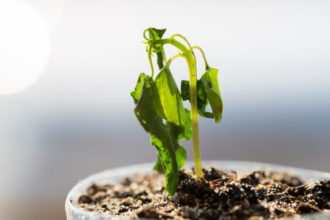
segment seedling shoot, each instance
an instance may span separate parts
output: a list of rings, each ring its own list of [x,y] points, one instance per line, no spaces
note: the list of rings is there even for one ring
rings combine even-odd
[[[168,38],[163,38],[166,29],[149,28],[144,31],[143,36],[146,41],[148,58],[152,72],[149,75],[142,73],[139,76],[135,90],[131,92],[135,105],[134,111],[137,118],[141,125],[151,136],[151,144],[155,146],[158,152],[158,159],[154,167],[154,169],[165,174],[165,186],[170,196],[174,194],[178,185],[178,171],[184,166],[186,159],[186,152],[184,147],[180,145],[179,140],[186,139],[192,139],[195,171],[197,178],[203,178],[199,139],[198,115],[208,118],[214,118],[215,122],[219,123],[222,117],[223,107],[218,81],[218,70],[209,66],[206,60],[203,50],[197,46],[191,46],[187,39],[179,34],[175,34]],[[187,63],[189,74],[189,81],[185,80],[181,81],[181,87],[180,92],[169,67],[175,59],[183,57]],[[197,79],[196,58],[193,50],[201,51],[205,66],[205,71],[199,80]],[[164,45],[170,45],[181,51],[167,60]],[[156,76],[152,56],[156,55],[158,70]],[[184,108],[183,101],[190,101],[190,109]],[[208,112],[206,108],[209,104],[212,111]]]

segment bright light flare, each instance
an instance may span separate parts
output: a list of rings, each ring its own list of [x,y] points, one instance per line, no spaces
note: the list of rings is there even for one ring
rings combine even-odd
[[[25,90],[38,80],[46,65],[49,52],[49,35],[46,27],[42,19],[34,10],[23,3],[15,0],[7,0],[3,1],[0,1],[0,78],[0,95],[3,95],[15,93]]]

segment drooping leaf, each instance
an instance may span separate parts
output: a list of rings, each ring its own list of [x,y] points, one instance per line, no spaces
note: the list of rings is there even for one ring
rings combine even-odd
[[[181,83],[181,95],[183,100],[185,101],[190,100],[190,88],[189,81],[185,80],[182,80]]]
[[[206,109],[207,104],[208,106],[208,101],[206,93],[202,82],[200,81],[202,80],[197,80],[197,102],[198,112],[200,116],[210,118],[214,118],[213,113],[211,112],[207,112]],[[189,100],[190,102],[190,86],[189,81],[183,80],[182,79],[181,86],[181,95],[183,100]]]
[[[214,114],[211,112],[206,111],[206,108],[209,103],[209,101],[203,84],[201,80],[202,79],[198,80],[197,81],[197,85],[198,107],[198,114],[203,117],[208,118],[214,118]]]
[[[171,122],[179,126],[181,126],[185,124],[186,119],[182,101],[180,94],[172,75],[168,68],[163,68],[155,79],[154,96],[153,96],[155,107],[158,113],[169,122]]]
[[[176,158],[178,162],[178,168],[180,169],[184,166],[186,159],[186,155],[185,150],[181,145],[180,146],[178,141],[184,139],[188,140],[191,139],[192,135],[191,124],[191,119],[190,112],[189,110],[185,108],[186,122],[183,126],[178,126],[172,123],[168,122],[167,123],[167,127],[168,127],[173,140],[175,140],[173,144],[175,149],[176,154]],[[158,158],[156,164],[155,164],[153,169],[158,171],[164,173],[164,167],[161,163],[161,160],[158,154]],[[158,145],[159,148],[161,144],[162,144],[160,140],[157,139],[156,140],[154,136],[151,140],[152,145]]]
[[[148,28],[149,38],[153,40],[157,40],[161,39],[164,34],[166,31],[166,29],[149,28]]]
[[[182,126],[182,129],[180,133],[178,133],[177,139],[179,140],[184,139],[188,140],[192,138],[192,134],[191,121],[191,115],[190,110],[189,110],[185,108],[186,123]]]
[[[157,137],[162,136],[162,134],[167,132],[167,127],[163,124],[161,116],[159,115],[154,107],[153,100],[153,89],[154,83],[150,77],[146,75],[143,79],[143,84],[141,94],[139,99],[134,110],[137,117],[140,123],[145,130],[149,133]]]
[[[222,99],[221,98],[219,86],[218,81],[218,69],[212,68],[210,68],[202,75],[201,80],[202,83],[204,88],[210,105],[214,116],[215,122],[219,123],[222,117],[223,107]]]
[[[174,145],[177,163],[178,163],[178,168],[180,169],[184,166],[186,159],[186,153],[185,149],[181,146],[180,146],[178,141],[182,139],[187,139],[187,140],[191,139],[192,135],[191,124],[191,119],[190,112],[189,110],[185,108],[186,122],[183,126],[178,126],[172,123],[168,122],[167,121],[167,126],[174,141],[173,145]],[[153,168],[153,169],[162,173],[164,173],[164,166],[161,162],[161,159],[159,155],[156,163]],[[160,143],[162,142],[154,137],[150,139],[153,145],[158,145],[159,148],[162,143]]]
[[[144,73],[140,73],[135,89],[135,90],[130,93],[133,98],[135,104],[137,103],[140,97],[141,93],[144,80],[143,77],[144,79],[145,75]]]
[[[200,115],[204,117],[213,118],[213,117],[212,113],[206,112],[206,107],[208,104],[208,100],[207,95],[204,88],[203,83],[202,84],[201,80],[197,80],[197,101],[198,111]]]
[[[174,162],[172,161],[176,161],[176,154],[172,155],[171,154],[169,150],[163,145],[161,140],[153,136],[151,138],[151,142],[156,148],[158,152],[159,164],[159,170],[165,172],[165,186],[167,190],[170,195],[174,195],[175,192],[178,184],[178,166],[177,166],[175,171],[172,163]]]
[[[185,110],[186,123],[184,125],[180,126],[178,126],[172,123],[168,123],[169,128],[171,133],[175,139],[180,140],[184,139],[188,140],[191,139],[192,135],[191,124],[191,117],[190,110],[189,110],[185,108],[184,110]]]
[[[167,29],[161,29],[151,28],[146,29],[148,30],[150,41],[149,43],[150,45],[152,41],[156,40],[160,40],[164,34],[166,30]],[[157,56],[157,62],[159,69],[162,69],[164,66],[163,55],[161,51],[162,47],[161,49],[162,46],[156,45],[151,49],[153,49]]]
[[[204,109],[198,109],[198,114],[203,117],[208,118],[214,118],[214,114],[212,112],[208,112]]]
[[[178,169],[181,169],[184,165],[186,161],[186,152],[184,148],[185,147],[179,146],[180,147],[175,150],[175,154],[178,166]],[[165,169],[166,170],[164,165],[161,158],[162,158],[158,153],[157,161],[153,168],[153,169],[162,173],[165,173]],[[162,142],[158,139],[154,137],[152,137],[151,140],[152,145],[154,145],[157,149],[160,148],[164,148],[164,146],[162,146]]]
[[[223,107],[218,81],[218,70],[214,68],[210,68],[202,75],[201,79],[197,80],[197,98],[198,112],[200,116],[210,118],[214,118],[217,123],[219,123],[222,117]],[[181,95],[183,100],[190,100],[190,86],[188,81],[182,80],[181,85]],[[206,107],[209,103],[213,112],[207,112]]]
[[[178,168],[181,169],[184,165],[186,161],[186,151],[184,147],[180,146],[175,152],[177,163],[178,164]]]
[[[175,143],[167,125],[163,123],[163,119],[158,113],[155,108],[153,101],[153,88],[155,84],[149,76],[145,76],[143,79],[143,84],[141,93],[140,98],[137,103],[135,109],[135,113],[138,120],[142,126],[148,133],[152,135],[152,143],[157,149],[162,164],[165,168],[165,186],[169,194],[172,195],[174,194],[178,184],[178,166],[176,158],[176,150],[180,147],[176,147],[174,143]]]
[[[162,165],[160,156],[158,153],[157,157],[157,161],[153,168],[153,170],[157,171],[161,173],[165,173],[165,167]]]

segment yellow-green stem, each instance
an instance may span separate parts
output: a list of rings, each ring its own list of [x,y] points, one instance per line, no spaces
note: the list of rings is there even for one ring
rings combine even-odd
[[[203,177],[202,169],[201,156],[199,142],[199,130],[198,121],[197,98],[197,79],[196,60],[193,52],[191,46],[189,49],[181,43],[173,38],[167,39],[155,40],[150,46],[148,55],[152,70],[152,77],[154,72],[151,57],[151,49],[153,45],[159,44],[163,45],[166,44],[170,44],[181,50],[182,54],[177,56],[183,56],[186,60],[188,67],[190,80],[190,96],[191,112],[192,134],[193,153],[196,177],[199,178]],[[191,45],[188,43],[189,47]]]
[[[191,112],[192,132],[192,136],[193,152],[196,177],[199,178],[203,177],[201,160],[201,156],[199,142],[199,129],[198,120],[197,99],[197,79],[196,62],[194,56],[190,56],[187,60],[190,78],[190,94]]]
[[[198,46],[193,46],[192,49],[197,49],[201,52],[203,59],[205,63],[205,64],[206,69],[205,67],[206,70],[210,69],[210,68],[206,59],[206,57],[204,51]]]

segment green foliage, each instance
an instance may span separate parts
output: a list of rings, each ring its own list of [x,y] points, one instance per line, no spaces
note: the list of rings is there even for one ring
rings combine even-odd
[[[220,92],[218,81],[218,70],[214,68],[211,68],[206,71],[201,78],[201,81],[203,86],[205,90],[206,95],[212,110],[214,119],[215,119],[215,122],[220,123],[222,116],[223,109],[223,105],[221,97]]]
[[[131,93],[135,106],[134,112],[140,124],[151,137],[151,143],[157,149],[158,157],[154,169],[165,174],[165,186],[170,196],[175,194],[178,183],[178,170],[184,166],[186,159],[186,152],[183,146],[178,142],[183,139],[191,139],[194,134],[192,131],[191,111],[183,107],[183,100],[190,100],[190,90],[188,81],[182,81],[181,86],[181,94],[169,69],[169,63],[165,58],[164,44],[171,44],[181,50],[186,59],[191,70],[194,70],[196,65],[193,54],[192,48],[187,49],[184,45],[172,38],[166,39],[162,39],[166,29],[147,28],[144,33],[144,37],[147,42],[147,52],[156,54],[159,72],[153,80],[153,67],[151,58],[149,61],[152,67],[152,74],[149,76],[143,73],[140,74],[135,88]],[[205,117],[209,117],[214,118],[216,122],[220,121],[222,113],[222,103],[218,86],[216,69],[208,69],[197,83],[197,102],[199,114]],[[206,112],[206,107],[209,103],[213,112]],[[197,111],[195,107],[193,115],[197,115]],[[175,56],[172,61],[179,56]]]
[[[169,122],[173,123],[179,126],[184,125],[186,119],[182,101],[180,93],[178,89],[171,73],[168,68],[164,67],[159,73],[155,80],[154,93],[154,102],[157,112],[165,119]]]
[[[218,82],[218,70],[214,68],[208,68],[199,80],[197,80],[197,100],[198,112],[200,116],[208,118],[214,118],[217,123],[221,121],[223,109],[223,105],[220,93]],[[182,80],[181,85],[181,95],[183,100],[190,100],[190,90],[189,81]],[[206,112],[206,108],[209,103],[213,112]]]
[[[147,28],[144,33],[148,32],[149,36],[148,42],[149,46],[153,41],[157,40],[160,40],[164,34],[166,30],[167,29],[161,29],[151,28]],[[163,61],[162,46],[160,45],[156,45],[151,48],[156,54],[157,56],[157,62],[159,69],[162,69],[164,66]]]
[[[154,104],[156,99],[158,103],[160,98],[165,98],[161,96],[169,98],[167,92],[159,93],[159,87],[157,88],[157,76],[156,81],[141,73],[136,88],[131,94],[134,100],[138,98],[135,109],[135,113],[138,120],[142,126],[151,136],[151,144],[155,146],[158,152],[158,161],[155,166],[155,169],[159,171],[165,172],[166,178],[165,185],[170,195],[174,195],[178,182],[177,180],[178,176],[178,171],[184,164],[186,160],[186,154],[185,149],[177,143],[179,139],[187,139],[191,137],[190,119],[189,110],[183,110],[184,121],[188,122],[181,126],[179,125],[179,112],[174,112],[181,106],[182,108],[182,102],[177,88],[176,91],[178,93],[179,101],[172,103],[177,106],[170,110],[168,105],[164,105]],[[167,120],[167,114],[162,115],[165,112],[170,112],[170,119],[176,119],[175,124]],[[176,88],[176,86],[174,80],[170,82],[174,84],[170,88]],[[172,115],[177,115],[176,117],[172,117]]]
[[[135,104],[137,104],[137,103],[140,98],[141,93],[145,75],[144,73],[140,73],[136,86],[134,91],[131,92],[131,97],[132,95]]]

